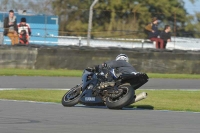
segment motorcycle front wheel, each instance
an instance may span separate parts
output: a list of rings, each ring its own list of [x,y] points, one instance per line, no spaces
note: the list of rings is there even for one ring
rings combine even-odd
[[[67,92],[65,94],[62,99],[62,105],[66,107],[70,107],[76,105],[79,101],[81,95],[81,91],[82,85],[83,84],[78,85],[72,88]]]

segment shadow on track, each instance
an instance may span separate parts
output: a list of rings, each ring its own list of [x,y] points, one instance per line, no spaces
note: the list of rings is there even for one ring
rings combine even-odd
[[[155,108],[153,106],[149,105],[131,105],[126,107],[125,107],[121,109],[111,109],[114,110],[152,110]],[[109,109],[105,106],[87,106],[80,104],[77,105],[73,107],[87,108],[100,109]]]
[[[155,108],[153,106],[149,105],[131,105],[126,108],[137,109],[144,109],[153,110]]]

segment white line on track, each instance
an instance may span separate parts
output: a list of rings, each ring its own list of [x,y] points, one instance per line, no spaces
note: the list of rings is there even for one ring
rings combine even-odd
[[[0,88],[0,91],[7,90],[26,90],[30,89],[33,90],[31,89],[40,90],[70,90],[70,88],[65,88],[67,89],[61,88],[52,89],[46,88]],[[160,90],[173,90],[188,91],[200,91],[200,89],[138,89],[141,90],[145,90],[143,91],[147,90],[151,90],[153,91]]]
[[[39,102],[35,101],[21,100],[14,100],[4,99],[0,99],[0,101],[4,101],[13,102],[26,103],[33,103],[46,104],[52,104],[61,105],[59,103],[47,102]]]
[[[177,90],[184,91],[200,91],[200,89],[138,89],[141,90],[149,90],[153,91],[160,90],[168,90],[169,92],[169,90],[173,91],[174,90],[179,91]]]
[[[31,89],[32,91],[32,89],[39,90],[71,90],[69,89],[65,88],[67,89],[61,88],[63,89],[59,88],[55,89],[43,88],[0,88],[0,91],[9,90],[27,90]]]

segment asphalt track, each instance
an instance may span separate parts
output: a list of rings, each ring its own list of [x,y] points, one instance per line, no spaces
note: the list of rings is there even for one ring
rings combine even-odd
[[[74,107],[64,107],[60,104],[46,103],[40,103],[21,101],[0,100],[0,133],[59,133],[63,132],[70,133],[88,133],[92,132],[97,133],[130,133],[128,132],[140,133],[199,133],[200,129],[200,113],[185,112],[165,111],[144,110],[123,108],[123,110],[110,110],[105,107],[86,107],[81,105]],[[0,88],[46,88],[50,89],[59,88],[69,88],[81,82],[80,78],[52,77],[8,77],[4,76],[0,78]],[[199,80],[182,80],[160,79],[151,79],[148,83],[141,88],[146,89],[199,89]]]
[[[200,113],[182,112],[163,111],[143,110],[126,109],[122,110],[110,110],[104,107],[84,107],[80,106],[72,107],[63,107],[59,104],[37,103],[20,102],[8,101],[0,101],[0,132],[3,133],[68,133],[199,133],[200,129]]]
[[[6,76],[0,76],[0,88],[38,88],[57,89],[68,89],[75,86],[76,85],[81,83],[81,78],[79,77],[34,77]],[[200,89],[200,80],[198,79],[149,79],[149,83],[148,81],[143,87],[142,85],[141,89]]]

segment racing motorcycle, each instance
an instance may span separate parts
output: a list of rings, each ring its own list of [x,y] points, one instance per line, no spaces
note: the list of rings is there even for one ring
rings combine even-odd
[[[122,108],[146,98],[148,93],[144,92],[143,92],[136,96],[134,91],[143,85],[147,82],[148,82],[148,78],[147,74],[143,73],[129,74],[121,74],[117,73],[115,69],[109,68],[104,68],[99,71],[95,71],[94,69],[88,68],[83,71],[82,78],[82,83],[72,88],[67,92],[64,95],[62,99],[62,105],[66,107],[70,107],[80,103],[87,106],[107,106],[107,108],[112,109],[122,109]]]

